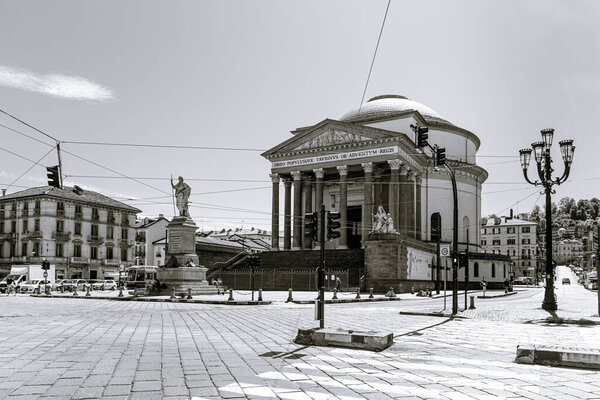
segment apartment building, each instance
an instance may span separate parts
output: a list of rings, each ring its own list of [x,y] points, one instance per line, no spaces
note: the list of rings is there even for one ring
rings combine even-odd
[[[135,234],[136,215],[140,210],[93,191],[85,190],[77,186],[60,188],[46,186],[27,189],[0,197],[0,270],[6,273],[14,264],[39,264],[45,259],[56,266],[57,279],[68,278],[99,279],[111,277],[116,279],[121,266],[126,267],[134,264]]]
[[[491,217],[483,219],[481,229],[481,245],[483,253],[489,253],[506,255],[510,256],[513,262],[513,270],[512,272],[515,277],[526,276],[535,276],[537,265],[536,251],[537,247],[536,223],[516,218],[504,217],[498,218]]]

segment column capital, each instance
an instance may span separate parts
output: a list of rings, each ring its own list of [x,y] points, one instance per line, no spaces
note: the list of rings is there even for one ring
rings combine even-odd
[[[399,171],[400,175],[407,175],[409,170],[409,169],[406,165],[402,165],[399,167]]]
[[[417,173],[415,171],[411,170],[409,170],[408,173],[408,179],[412,181],[415,181],[417,176]]]
[[[318,169],[313,169],[313,171],[317,179],[323,179],[325,175],[325,172],[323,168],[316,168]]]
[[[272,183],[276,183],[278,184],[280,180],[280,176],[278,173],[269,174],[269,175],[272,181]]]
[[[294,181],[300,181],[302,176],[301,172],[299,171],[293,171],[292,170],[291,175]]]
[[[421,184],[423,179],[421,174],[415,174],[415,180],[417,184]]]
[[[361,165],[365,173],[372,173],[373,171],[373,163],[371,162],[367,162],[365,163],[361,163]]]
[[[292,181],[292,179],[288,177],[282,177],[281,179],[285,186],[287,187],[291,187]]]
[[[304,174],[306,175],[302,175],[302,180],[308,185],[312,184],[314,180],[312,176],[308,175]]]
[[[399,170],[403,163],[400,159],[392,159],[394,160],[389,160],[387,161],[392,171],[397,170]]]
[[[347,165],[341,165],[343,166],[338,166],[336,167],[340,176],[347,176],[348,172]]]

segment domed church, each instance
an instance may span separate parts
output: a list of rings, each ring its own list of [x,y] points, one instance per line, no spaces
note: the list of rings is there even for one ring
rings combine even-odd
[[[303,260],[314,260],[311,252],[323,245],[304,235],[304,215],[318,211],[323,203],[326,210],[340,212],[340,237],[324,244],[329,251],[327,268],[350,267],[349,259],[357,260],[358,273],[350,275],[364,278],[358,284],[372,287],[399,286],[431,286],[432,281],[440,282],[440,268],[437,259],[437,242],[452,242],[453,195],[450,177],[445,168],[436,168],[430,151],[416,148],[412,124],[428,128],[429,144],[446,148],[446,161],[456,172],[459,214],[459,248],[469,248],[472,280],[502,281],[510,274],[510,258],[503,256],[479,253],[480,241],[481,188],[488,176],[487,172],[476,164],[476,154],[480,146],[480,139],[473,133],[454,124],[426,105],[399,95],[381,95],[373,98],[337,119],[326,119],[314,125],[293,130],[291,137],[261,155],[271,162],[272,196],[272,251],[261,254],[262,266],[312,267],[317,265],[303,265]],[[381,246],[373,226],[375,214],[384,211],[396,231],[394,250],[388,254],[372,253]],[[280,200],[280,185],[284,187],[284,198]],[[283,229],[283,243],[278,234]],[[283,215],[283,228],[279,223]],[[355,254],[347,258],[343,254]]]

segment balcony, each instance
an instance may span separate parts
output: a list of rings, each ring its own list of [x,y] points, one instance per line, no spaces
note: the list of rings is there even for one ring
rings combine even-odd
[[[107,224],[115,224],[115,218],[113,217],[108,217],[107,220]]]
[[[111,266],[119,266],[121,263],[121,261],[117,259],[105,259],[104,261],[104,265]]]
[[[135,244],[134,240],[122,239],[119,242],[120,246],[123,247],[129,247],[134,245]]]
[[[57,232],[55,230],[52,234],[52,239],[56,240],[57,241],[66,241],[70,240],[70,232]]]
[[[17,239],[16,238],[16,233],[12,232],[10,233],[0,233],[0,240],[9,240],[9,241]]]
[[[91,243],[99,244],[104,242],[104,239],[100,236],[90,235],[92,236],[88,236],[87,239],[88,242]]]
[[[71,263],[74,264],[89,264],[89,258],[83,257],[71,257]]]
[[[135,240],[137,242],[146,242],[146,238],[145,235],[138,235],[140,234],[136,235]]]
[[[81,212],[75,212],[74,216],[75,218],[76,219],[81,220],[83,217],[83,213]]]
[[[100,217],[99,214],[92,214],[92,218],[91,216],[92,221],[99,221]]]
[[[21,214],[23,218],[28,218],[29,216],[29,209],[23,209]]]
[[[35,239],[42,238],[42,232],[40,231],[31,231],[33,232],[28,232],[23,236],[25,236],[29,239]]]
[[[64,218],[65,216],[65,210],[59,209],[58,209],[56,213],[56,216],[59,218]]]

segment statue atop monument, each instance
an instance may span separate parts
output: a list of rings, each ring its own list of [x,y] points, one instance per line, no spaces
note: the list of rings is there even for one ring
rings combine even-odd
[[[171,178],[171,184],[173,189],[175,189],[175,196],[177,209],[178,209],[181,216],[189,217],[189,201],[188,201],[191,191],[190,186],[185,183],[182,176],[178,176],[178,184],[173,184],[173,180]]]
[[[376,214],[373,214],[373,229],[370,233],[397,233],[394,227],[393,220],[390,214],[385,212],[384,206],[379,206]]]

